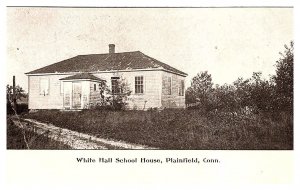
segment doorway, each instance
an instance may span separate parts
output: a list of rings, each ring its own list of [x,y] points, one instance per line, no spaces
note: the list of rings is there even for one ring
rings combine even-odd
[[[75,109],[81,109],[82,107],[82,100],[81,102],[82,96],[82,84],[79,82],[73,82],[73,87],[72,94],[73,98],[71,99],[73,99],[72,108]]]

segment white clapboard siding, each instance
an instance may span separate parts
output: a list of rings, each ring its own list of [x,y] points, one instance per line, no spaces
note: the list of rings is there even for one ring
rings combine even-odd
[[[156,108],[161,106],[161,98],[160,94],[161,88],[161,75],[162,71],[136,71],[132,72],[104,73],[94,74],[94,75],[102,79],[106,79],[108,87],[111,88],[111,77],[115,77],[118,76],[124,79],[125,79],[126,82],[131,92],[131,95],[129,96],[127,101],[129,110],[130,109],[139,109],[139,110],[143,109]],[[138,76],[143,76],[144,82],[144,93],[142,94],[135,94],[135,77]]]
[[[185,106],[185,93],[183,93],[183,96],[179,96],[179,88],[181,81],[185,79],[186,78],[172,73],[164,72],[162,74],[162,92],[161,96],[162,108],[184,108]],[[167,94],[167,86],[164,85],[168,79],[170,76],[171,78],[171,94]]]
[[[145,110],[151,108],[185,108],[185,96],[179,96],[179,90],[180,80],[184,80],[185,77],[163,71],[154,70],[152,71],[141,71],[119,72],[106,72],[92,73],[97,77],[106,80],[108,86],[111,90],[111,77],[119,76],[125,80],[132,94],[129,96],[127,101],[129,109],[134,109]],[[63,109],[63,93],[61,93],[61,84],[60,79],[71,75],[52,74],[54,75],[32,76],[28,76],[29,82],[29,109]],[[98,91],[95,92],[93,88],[95,82],[86,82],[83,89],[83,96],[87,96],[82,105],[98,102],[100,97],[98,97],[99,93]],[[144,82],[144,93],[140,94],[135,93],[135,76],[143,76]],[[40,94],[40,79],[49,79],[49,94],[45,95]],[[168,77],[172,77],[172,94],[167,96],[164,92],[163,82]]]
[[[68,76],[66,75],[47,75],[43,76],[28,76],[29,84],[29,109],[62,109],[63,107],[63,95],[61,92],[61,83],[59,79]],[[40,94],[40,80],[43,79],[48,79],[49,81],[49,93],[46,95]]]

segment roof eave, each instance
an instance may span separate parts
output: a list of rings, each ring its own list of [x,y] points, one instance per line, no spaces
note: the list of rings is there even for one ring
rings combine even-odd
[[[121,70],[113,70],[95,71],[89,72],[90,74],[103,73],[123,72],[128,72],[145,71],[164,71],[179,75],[185,77],[189,75],[183,72],[178,72],[172,71],[164,68],[158,67],[160,68],[153,68],[137,69],[133,69],[127,70],[129,69]],[[57,72],[51,73],[32,73],[28,72],[30,73],[24,73],[28,76],[32,76],[47,75],[72,75],[80,73],[83,73],[81,72],[69,72],[61,73]]]
[[[185,77],[189,75],[183,72],[182,73],[169,70],[165,69],[161,69],[161,70],[171,73],[179,75]]]

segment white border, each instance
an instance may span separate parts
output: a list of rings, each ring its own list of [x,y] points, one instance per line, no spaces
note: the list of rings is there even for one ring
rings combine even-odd
[[[121,1],[113,0],[109,1],[105,0],[100,0],[96,1],[92,0],[70,1],[64,0],[66,1],[56,0],[57,1],[47,0],[42,1],[38,0],[25,1],[23,0],[6,0],[1,2],[0,12],[1,18],[0,17],[1,24],[0,31],[1,51],[1,71],[4,72],[1,76],[1,102],[3,110],[1,110],[1,130],[0,128],[1,150],[0,162],[1,170],[0,183],[1,189],[7,189],[2,185],[6,184],[5,179],[6,147],[6,135],[5,123],[6,119],[4,106],[6,101],[4,88],[6,79],[6,58],[6,6],[86,6],[91,7],[89,6],[120,7],[128,7],[132,6],[137,7],[144,7],[148,6],[155,7],[162,7],[166,6],[177,7],[181,6],[192,7],[217,7],[232,6],[236,7],[241,6],[294,6],[294,24],[295,30],[294,35],[295,47],[295,59],[297,63],[299,56],[299,49],[296,47],[299,40],[299,27],[297,24],[296,19],[300,18],[299,14],[300,10],[298,4],[294,1],[273,0],[267,1],[258,0],[246,1],[237,0],[231,1],[224,1],[220,0],[212,1],[179,0],[169,1],[156,1],[134,0]],[[229,189],[274,189],[296,189],[300,181],[295,178],[295,184],[279,185],[274,184],[272,185],[246,185],[242,186],[236,185],[237,186],[212,185],[204,185],[200,187],[197,187],[186,184],[185,186],[171,185],[167,183],[151,187],[147,187],[142,184],[137,183],[136,187],[129,187],[123,184],[117,184],[114,186],[101,187],[107,189],[117,188],[126,189],[183,189],[223,189],[227,187]],[[294,126],[294,132],[295,142],[294,146],[295,150],[295,176],[299,176],[299,158],[298,154],[299,140],[299,116],[299,100],[295,97],[299,97],[299,68],[298,64],[295,64],[295,80],[294,90],[295,100],[294,105],[295,109]],[[52,189],[46,185],[43,187],[33,188],[20,185],[19,188],[26,189]],[[78,189],[71,184],[68,186],[62,187],[62,189]],[[16,184],[19,182],[16,178]],[[48,183],[51,183],[50,178]]]
[[[188,7],[225,7],[232,6],[236,7],[241,6],[293,6],[295,3],[291,0],[252,0],[248,1],[234,0],[210,0],[212,1],[206,0],[184,0],[186,1],[178,0],[155,1],[143,0],[122,0],[124,1],[116,0],[109,0],[111,1],[103,0],[73,0],[72,2],[65,0],[58,0],[54,1],[50,0],[42,0],[44,1],[36,0],[30,0],[25,2],[24,0],[5,0],[7,6],[75,6],[94,7],[92,6],[101,7],[183,7],[181,6]]]

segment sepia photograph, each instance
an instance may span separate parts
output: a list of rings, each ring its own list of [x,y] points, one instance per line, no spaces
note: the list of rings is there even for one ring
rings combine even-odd
[[[122,7],[6,7],[7,30],[6,113],[7,150],[192,150],[294,150],[294,62],[293,7],[173,7]]]

